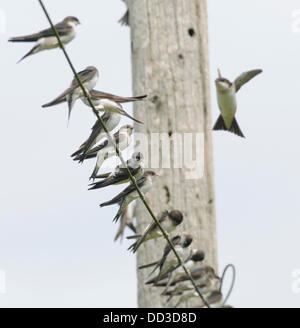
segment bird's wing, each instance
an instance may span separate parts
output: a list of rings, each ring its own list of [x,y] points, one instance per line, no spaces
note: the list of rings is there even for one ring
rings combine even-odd
[[[120,193],[112,199],[110,201],[106,202],[104,206],[106,206],[106,204],[115,204],[120,202],[128,195],[136,189],[134,185],[132,184],[131,184],[127,187]],[[144,182],[146,181],[146,177],[141,177],[137,182],[138,187],[141,187]]]
[[[90,93],[91,97],[97,99],[107,99],[112,100],[116,102],[123,103],[127,102],[138,101],[143,99],[147,97],[147,95],[145,95],[134,97],[126,97],[118,96],[113,94],[107,93],[101,91],[95,90],[91,90]]]
[[[49,28],[42,30],[37,33],[32,34],[24,36],[11,38],[9,41],[16,42],[18,41],[23,42],[32,42],[36,41],[41,38],[55,36],[55,34],[52,28]],[[61,22],[61,23],[56,24],[55,27],[59,35],[62,36],[69,34],[72,29],[72,27]]]
[[[87,152],[87,155],[95,154],[99,153],[97,152],[101,150],[104,148],[108,145],[108,139],[105,139],[101,144],[91,149]]]
[[[262,71],[261,69],[258,69],[249,71],[243,73],[235,79],[234,84],[235,84],[235,88],[236,92],[246,83],[256,76],[257,75],[261,73]]]
[[[142,236],[132,245],[132,248],[133,252],[136,252],[137,250],[143,242],[144,242],[148,235],[155,231],[157,228],[157,226],[155,222],[149,224],[144,231]],[[166,215],[158,217],[158,221],[161,223],[162,223],[166,216],[167,214],[168,216],[168,211],[165,211]]]
[[[77,73],[77,74],[80,79],[82,83],[84,83],[88,81],[92,78],[95,73],[96,72],[92,69],[85,69],[81,71]],[[74,77],[72,81],[71,86],[70,85],[69,89],[73,90],[77,88],[79,85],[77,80],[75,76]]]
[[[86,141],[82,144],[80,148],[82,153],[85,154],[91,146],[100,133],[104,132],[103,131],[103,128],[100,121],[98,120],[97,119],[94,125],[93,125],[91,134],[90,135]],[[104,123],[105,125],[109,119],[111,115],[111,113],[107,112],[105,112],[103,116],[102,114],[102,119]]]

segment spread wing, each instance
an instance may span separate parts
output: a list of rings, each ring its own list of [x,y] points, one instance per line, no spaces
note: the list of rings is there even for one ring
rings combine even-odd
[[[262,71],[261,69],[258,69],[249,71],[243,73],[235,79],[234,84],[235,84],[235,88],[236,92],[246,83],[256,76],[257,75],[263,72]]]

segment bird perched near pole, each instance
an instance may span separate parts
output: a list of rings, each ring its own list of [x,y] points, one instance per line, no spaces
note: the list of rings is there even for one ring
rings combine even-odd
[[[75,157],[80,156],[84,159],[87,152],[97,143],[102,139],[107,136],[107,135],[102,126],[101,122],[97,119],[95,123],[92,128],[92,131],[90,135],[86,141],[80,146],[78,150],[71,155],[71,157]],[[122,117],[118,114],[110,112],[105,112],[101,117],[108,131],[110,132],[117,127]]]
[[[214,291],[220,291],[221,279],[217,276],[212,268],[208,266],[204,267],[195,269],[190,273],[197,287],[202,294],[209,294]],[[181,302],[186,301],[190,298],[194,297],[199,296],[195,289],[193,285],[187,276],[179,278],[173,282],[174,288],[170,290],[165,289],[161,295],[169,296],[167,303],[175,296],[180,296],[179,302],[177,303],[177,307]]]
[[[74,77],[69,88],[68,88],[61,94],[49,103],[42,105],[42,107],[48,107],[52,106],[52,104],[57,102],[60,98],[66,98],[68,105],[68,121],[70,118],[71,112],[74,104],[76,100],[84,96],[83,92],[75,76]],[[99,73],[96,67],[92,66],[88,66],[87,68],[77,74],[82,83],[86,90],[88,92],[94,88],[97,82],[99,77]]]
[[[139,196],[139,195],[134,184],[131,184],[111,200],[107,202],[100,204],[100,207],[108,206],[110,205],[117,204],[119,205],[119,209],[116,215],[113,220],[113,221],[117,222],[119,218],[130,203],[134,200],[140,197]],[[156,176],[158,176],[158,174],[151,170],[148,170],[144,172],[143,176],[136,181],[137,185],[142,193],[144,195],[150,191],[152,186],[152,178]]]
[[[221,292],[219,291],[213,291],[213,292],[207,295],[205,295],[205,298],[211,309],[212,308],[232,308],[231,306],[227,306],[223,304],[223,296]],[[206,308],[206,306],[202,300],[200,300],[200,304],[197,304],[199,305],[195,307],[202,308]]]
[[[95,179],[96,176],[104,161],[113,156],[117,155],[116,145],[120,151],[122,151],[127,148],[130,144],[132,140],[132,136],[133,128],[131,125],[125,125],[120,128],[118,132],[114,134],[112,143],[109,139],[104,140],[100,145],[90,150],[87,154],[87,158],[90,158],[95,152],[97,157],[96,164],[91,176],[90,179]]]
[[[14,42],[36,42],[35,46],[18,61],[19,62],[29,56],[37,53],[41,51],[55,48],[59,46],[57,38],[52,28],[48,28],[37,33],[29,35],[18,37],[12,37],[7,41]],[[76,35],[76,25],[80,24],[79,19],[73,16],[69,16],[59,23],[55,25],[55,27],[60,37],[63,44],[66,44],[73,40]]]
[[[133,251],[133,253],[137,251],[141,244],[149,240],[158,238],[163,236],[161,231],[154,221],[150,224],[149,224],[141,235],[135,235],[127,237],[127,239],[137,239],[137,241],[131,245],[128,249]],[[171,211],[164,211],[158,214],[157,218],[159,222],[163,228],[166,232],[171,232],[179,225],[183,222],[183,216],[181,212],[177,210],[173,210]]]
[[[101,101],[106,99],[109,100],[113,101],[117,103],[126,103],[131,102],[140,101],[147,97],[147,95],[128,97],[118,96],[113,94],[100,91],[94,89],[89,91],[89,93],[92,103],[96,106],[101,103]],[[54,100],[42,106],[47,107],[54,106],[63,103],[67,101],[67,97],[63,95],[64,96],[58,97]],[[87,101],[84,103],[88,103]]]
[[[180,264],[177,258],[169,244],[167,244],[164,249],[163,255],[162,255],[161,259],[155,262],[145,265],[139,267],[139,269],[148,268],[146,267],[155,266],[150,274],[154,273],[159,268],[159,272],[156,278],[156,281],[159,281],[162,276],[170,274],[180,266]],[[191,252],[190,246],[193,240],[192,236],[189,233],[184,232],[174,237],[173,237],[171,241],[183,264],[189,257]]]
[[[212,293],[216,292],[219,293],[220,283],[220,278],[216,276],[211,276],[202,284],[198,285],[197,283],[197,286],[200,291],[205,299],[209,297]],[[179,292],[180,297],[175,305],[176,309],[181,303],[185,302],[194,297],[199,297],[198,293],[195,290],[193,286],[190,281],[189,281],[185,283],[185,290],[183,290],[180,294]],[[168,302],[171,299],[169,298]]]
[[[163,276],[162,276],[160,280],[158,280],[154,278],[146,282],[146,284],[154,284],[154,286],[167,286],[167,283],[170,287],[178,282],[188,280],[189,278],[186,274],[183,268],[181,266],[174,270],[172,276],[173,277],[169,280],[167,275]],[[204,251],[200,250],[193,249],[190,255],[190,256],[184,264],[186,269],[190,272],[192,272],[197,269],[201,269],[201,266],[199,266],[199,262],[201,262],[204,260],[205,256]]]
[[[136,122],[138,123],[142,123],[142,122],[136,119],[127,113],[123,108],[120,102],[117,102],[114,100],[107,98],[98,97],[98,98],[93,97],[92,99],[93,105],[94,105],[96,110],[101,111],[107,111],[119,114],[131,119]],[[90,104],[86,98],[82,96],[81,100],[88,106],[90,106]]]
[[[91,188],[88,190],[93,190],[101,188],[112,185],[121,184],[129,182],[130,180],[127,169],[121,164],[117,166],[113,172],[107,174],[107,173],[95,176],[95,178],[103,178],[103,180],[91,184]],[[132,175],[136,178],[138,178],[142,176],[144,172],[143,155],[139,152],[135,152],[129,160],[127,160],[126,164],[130,171]]]
[[[116,154],[116,150],[114,146],[114,145],[109,142],[108,138],[105,138],[99,145],[92,148],[85,153],[87,154],[81,154],[74,157],[73,160],[76,161],[82,162],[87,159],[96,158],[99,152],[99,151],[104,149],[105,150],[109,148],[110,152],[110,157]],[[131,137],[133,129],[134,128],[130,125],[124,125],[113,135],[113,139],[116,145],[119,145],[126,148],[126,144],[127,146],[129,145],[131,141]],[[124,149],[119,149],[122,150]],[[105,153],[104,151],[102,152]],[[96,174],[95,177],[97,176]]]
[[[216,88],[217,92],[217,99],[219,108],[221,113],[214,126],[212,130],[226,130],[231,132],[241,137],[245,137],[244,136],[235,118],[236,108],[237,110],[236,98],[236,94],[243,85],[262,72],[262,69],[257,69],[249,71],[243,73],[234,80],[234,82],[231,82],[227,79],[221,76],[220,70],[218,70],[218,77],[215,81]]]

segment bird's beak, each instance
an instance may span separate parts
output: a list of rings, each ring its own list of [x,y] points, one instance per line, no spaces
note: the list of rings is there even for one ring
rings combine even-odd
[[[222,78],[221,74],[220,69],[217,69],[218,73],[218,77],[221,78]]]
[[[155,172],[155,176],[160,176],[160,174],[156,173]]]

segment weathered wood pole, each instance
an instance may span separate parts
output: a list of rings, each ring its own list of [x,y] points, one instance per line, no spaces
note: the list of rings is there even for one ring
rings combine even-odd
[[[147,134],[150,148],[152,133],[164,133],[171,141],[174,136],[182,135],[183,151],[183,166],[188,165],[184,148],[193,147],[193,156],[196,156],[196,150],[200,151],[204,166],[203,176],[192,179],[186,178],[190,171],[186,168],[174,168],[174,155],[173,142],[171,142],[171,167],[160,170],[162,176],[157,179],[151,194],[147,197],[156,214],[162,210],[169,209],[177,209],[182,211],[186,217],[181,229],[192,233],[194,239],[193,248],[204,249],[206,256],[205,262],[217,269],[217,261],[215,206],[213,172],[209,75],[207,15],[206,0],[126,0],[129,11],[129,20],[131,31],[132,65],[133,77],[133,90],[136,95],[148,93],[149,97],[147,101],[136,103],[134,109],[134,114],[136,118],[144,122],[144,124],[135,124],[135,131]],[[160,295],[160,290],[144,285],[150,270],[138,270],[138,306],[143,307],[165,307],[164,298]],[[141,246],[137,256],[137,265],[153,262],[161,256],[165,242],[162,238],[155,241],[150,241]],[[152,220],[142,204],[138,205],[137,209],[138,233]],[[204,134],[204,144],[196,145],[195,141],[197,133]],[[184,133],[193,133],[193,142],[184,143]],[[197,304],[198,300],[194,300],[186,306]],[[149,151],[149,167],[153,160]],[[152,143],[155,138],[152,134]]]

